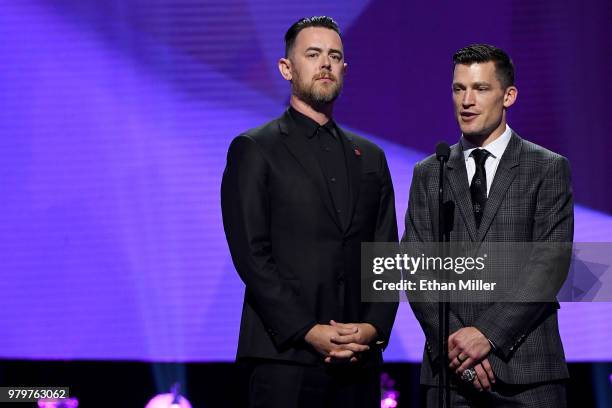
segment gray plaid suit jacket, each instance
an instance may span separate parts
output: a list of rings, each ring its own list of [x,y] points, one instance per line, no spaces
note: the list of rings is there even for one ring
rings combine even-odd
[[[542,147],[522,139],[514,132],[497,168],[485,208],[480,228],[476,228],[463,152],[460,144],[452,145],[446,175],[445,202],[451,201],[455,204],[450,242],[571,242],[573,238],[573,203],[569,165],[567,159]],[[450,308],[450,334],[463,327],[475,326],[494,343],[495,348],[488,357],[497,378],[508,384],[527,384],[569,378],[563,348],[558,329],[557,310],[560,304],[556,303],[451,303]],[[439,166],[435,156],[430,156],[415,166],[409,197],[409,207],[405,220],[404,242],[433,242],[437,240]],[[421,384],[436,386],[437,380],[438,306],[433,303],[411,303],[412,308],[426,335],[426,342],[421,373]],[[549,273],[544,266],[541,273]]]

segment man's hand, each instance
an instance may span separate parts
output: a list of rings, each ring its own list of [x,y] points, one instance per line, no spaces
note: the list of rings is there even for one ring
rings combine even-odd
[[[338,329],[342,334],[331,339],[332,342],[340,348],[330,353],[330,357],[325,359],[326,362],[331,362],[333,358],[338,358],[345,359],[350,358],[351,363],[357,361],[354,350],[357,347],[368,346],[366,350],[369,349],[369,344],[375,340],[378,334],[375,327],[368,323],[339,323],[333,320],[330,321],[331,326]]]
[[[304,338],[306,342],[312,346],[316,351],[325,357],[325,362],[331,362],[331,357],[338,359],[344,359],[352,361],[356,361],[355,354],[361,352],[368,350],[369,346],[361,344],[352,343],[346,344],[336,344],[333,340],[354,334],[356,329],[354,328],[337,327],[330,325],[325,325],[317,324],[310,329]],[[332,354],[338,352],[337,356]]]
[[[492,386],[495,382],[495,376],[489,361],[487,358],[484,358],[481,363],[475,365],[474,368],[477,375],[474,379],[472,383],[475,388],[480,391],[486,390],[489,391],[491,390]]]
[[[491,349],[491,345],[486,337],[475,327],[464,327],[450,335],[448,341],[448,357],[450,362],[449,366],[455,373],[460,374],[467,369],[473,367],[479,363],[487,356]]]

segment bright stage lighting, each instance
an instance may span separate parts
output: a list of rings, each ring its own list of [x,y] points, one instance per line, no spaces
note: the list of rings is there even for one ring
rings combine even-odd
[[[172,387],[171,393],[160,394],[151,399],[148,403],[145,408],[192,408],[190,402],[184,397],[180,393],[180,383],[175,383]]]
[[[39,400],[37,404],[39,408],[78,408],[78,400],[74,396],[70,398],[63,399],[43,400]]]

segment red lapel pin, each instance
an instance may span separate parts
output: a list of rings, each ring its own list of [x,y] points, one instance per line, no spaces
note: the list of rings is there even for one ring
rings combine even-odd
[[[354,152],[356,156],[361,156],[362,154],[361,150],[356,146],[352,146],[354,147]]]

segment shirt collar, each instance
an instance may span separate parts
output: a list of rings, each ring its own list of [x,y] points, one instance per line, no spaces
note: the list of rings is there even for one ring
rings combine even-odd
[[[329,120],[328,122],[321,126],[314,120],[298,111],[291,106],[290,106],[288,110],[291,117],[294,121],[299,131],[303,134],[310,139],[315,135],[320,128],[325,128],[332,136],[336,137],[335,124],[334,120]]]
[[[484,147],[491,155],[493,157],[497,159],[501,158],[506,148],[509,143],[512,133],[512,129],[506,124],[505,131],[495,140]],[[478,148],[478,146],[471,143],[462,135],[461,140],[461,145],[463,150],[464,158],[467,162],[467,160],[474,149]]]

